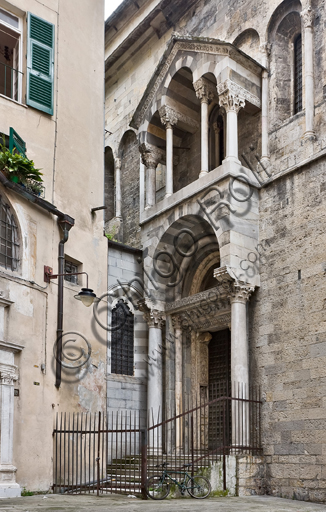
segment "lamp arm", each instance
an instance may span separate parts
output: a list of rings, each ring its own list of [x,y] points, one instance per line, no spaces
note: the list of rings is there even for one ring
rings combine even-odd
[[[55,279],[58,277],[65,276],[80,275],[85,274],[86,276],[86,288],[88,288],[88,273],[84,272],[78,272],[74,273],[70,273],[54,274],[47,274],[49,280],[54,279]]]

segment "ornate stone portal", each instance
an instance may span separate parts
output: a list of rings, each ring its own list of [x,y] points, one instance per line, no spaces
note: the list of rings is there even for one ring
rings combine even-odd
[[[13,464],[13,441],[14,419],[14,383],[18,378],[18,368],[14,363],[14,353],[23,350],[22,346],[7,342],[2,340],[7,336],[4,330],[5,320],[4,322],[5,308],[10,307],[12,302],[4,298],[0,292],[0,497],[17,497],[21,495],[21,490],[15,476],[17,469]]]

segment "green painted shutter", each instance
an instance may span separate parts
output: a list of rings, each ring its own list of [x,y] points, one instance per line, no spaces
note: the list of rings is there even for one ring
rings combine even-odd
[[[9,150],[12,151],[15,147],[18,152],[24,156],[26,156],[26,144],[24,141],[12,127],[10,127],[9,142]]]
[[[28,12],[28,37],[27,60],[27,104],[48,114],[53,115],[53,92],[54,70],[54,25]]]

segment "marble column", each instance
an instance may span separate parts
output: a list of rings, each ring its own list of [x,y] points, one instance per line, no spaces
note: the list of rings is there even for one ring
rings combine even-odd
[[[227,117],[226,122],[226,155],[225,160],[229,161],[233,161],[240,164],[238,156],[238,114],[241,108],[245,107],[245,100],[238,91],[239,87],[233,86],[231,82],[227,80],[227,85],[225,89],[225,84],[219,84],[218,88],[219,98],[219,105],[225,109]]]
[[[197,98],[201,100],[201,171],[198,177],[201,177],[207,174],[209,170],[209,121],[208,114],[209,110],[208,108],[210,103],[214,97],[216,93],[214,85],[208,80],[204,78],[200,78],[200,79],[193,83]]]
[[[183,385],[182,387],[183,378],[182,365],[183,367],[182,348],[182,337],[181,318],[177,316],[172,317],[172,322],[174,329],[175,351],[175,414],[178,415],[182,414],[183,410]],[[177,450],[182,448],[182,419],[178,419],[176,422],[176,446]]]
[[[214,132],[215,138],[215,156],[214,154],[215,160],[215,168],[219,166],[220,164],[221,157],[220,152],[220,127],[216,121],[213,125]]]
[[[153,206],[156,202],[156,170],[158,163],[162,160],[163,156],[162,151],[155,147],[147,144],[143,144],[139,147],[142,157],[142,161],[145,166],[146,170],[145,186],[146,190],[146,203],[145,209]]]
[[[16,468],[13,464],[13,440],[14,418],[14,381],[18,379],[17,368],[14,364],[14,353],[2,350],[0,346],[0,435],[0,497],[17,497],[21,495],[21,490],[15,479]]]
[[[313,137],[315,135],[314,126],[314,55],[313,30],[314,12],[309,4],[308,7],[302,11],[301,16],[302,16],[304,35],[304,42],[305,86],[305,119],[306,123],[305,134],[304,133],[305,138]]]
[[[117,158],[115,160],[115,186],[116,188],[115,193],[116,197],[115,206],[115,215],[117,218],[121,218],[121,159]]]
[[[159,113],[161,120],[166,129],[166,192],[165,197],[170,197],[173,193],[173,126],[177,124],[178,120],[178,116],[176,112],[171,108],[166,106],[160,107]]]
[[[231,305],[231,370],[232,396],[235,398],[249,398],[249,351],[248,340],[247,317],[247,303],[254,290],[253,286],[237,282],[233,282],[230,299]],[[235,446],[248,446],[250,441],[249,438],[249,405],[236,400],[232,402],[232,444]]]
[[[262,154],[261,161],[266,165],[268,165],[270,161],[269,148],[269,139],[268,135],[269,123],[269,71],[268,73],[269,65],[269,58],[271,51],[271,44],[265,43],[260,47],[262,55],[262,64],[266,69],[262,71],[262,137]]]
[[[147,407],[150,425],[155,425],[161,422],[163,417],[163,370],[162,366],[163,346],[162,331],[165,320],[165,316],[163,312],[154,309],[150,309],[145,305],[139,307],[144,313],[144,318],[148,325],[149,330],[148,341],[148,366],[147,389]],[[162,427],[154,429],[149,435],[148,443],[149,447],[154,449],[162,449]]]

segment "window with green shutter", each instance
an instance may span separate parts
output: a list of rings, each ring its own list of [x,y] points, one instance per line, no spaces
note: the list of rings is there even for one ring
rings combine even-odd
[[[16,151],[24,156],[26,156],[26,144],[25,142],[12,127],[10,127],[9,140],[9,150],[12,151],[16,147]]]
[[[28,12],[28,43],[27,66],[27,104],[53,116],[53,91],[54,69],[54,25]]]

